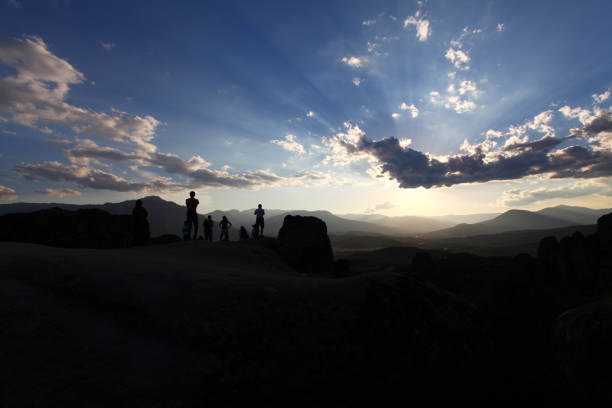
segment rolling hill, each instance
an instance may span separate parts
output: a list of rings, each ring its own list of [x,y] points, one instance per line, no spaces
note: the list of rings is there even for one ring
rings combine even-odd
[[[426,239],[454,238],[492,234],[497,234],[509,231],[522,230],[540,230],[558,228],[575,225],[573,221],[524,210],[510,210],[492,219],[474,224],[460,224],[453,227],[437,231],[424,235]]]

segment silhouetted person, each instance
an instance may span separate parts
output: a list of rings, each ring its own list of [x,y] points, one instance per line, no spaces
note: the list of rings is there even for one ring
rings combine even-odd
[[[240,240],[248,240],[249,238],[248,232],[247,231],[244,226],[242,226],[240,227],[239,236]]]
[[[186,219],[182,228],[183,238],[185,240],[190,240],[191,238],[191,221]]]
[[[258,238],[259,234],[259,229],[257,225],[258,224],[253,224],[252,227],[251,233],[251,237],[254,239]]]
[[[204,240],[208,241],[212,241],[213,219],[212,221],[211,215],[207,215],[209,216],[204,220],[203,224],[204,230]]]
[[[228,220],[226,216],[222,216],[222,220],[219,224],[219,227],[221,231],[220,236],[220,241],[228,241],[229,237],[229,229],[230,229],[232,225],[230,221]]]
[[[150,235],[149,224],[147,219],[148,213],[142,205],[142,200],[136,200],[135,206],[132,213],[134,222],[134,245],[143,245],[150,239]]]
[[[197,236],[198,228],[198,219],[196,210],[199,202],[195,197],[195,192],[191,190],[190,194],[190,198],[186,199],[187,215],[187,219],[193,226],[194,231],[193,238],[195,240]]]
[[[254,215],[256,215],[256,225],[258,226],[260,230],[258,234],[258,235],[263,236],[264,224],[264,218],[265,212],[261,204],[258,204],[258,208],[254,211]]]

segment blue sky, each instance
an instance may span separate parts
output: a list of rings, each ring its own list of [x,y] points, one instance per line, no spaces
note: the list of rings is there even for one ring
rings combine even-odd
[[[392,2],[98,2],[10,0],[0,3],[0,201],[113,202],[153,194],[181,203],[193,188],[206,209],[250,208],[261,202],[268,208],[328,209],[335,212],[370,212],[424,215],[499,211],[509,208],[537,208],[559,204],[612,207],[612,52],[609,2],[396,1]]]

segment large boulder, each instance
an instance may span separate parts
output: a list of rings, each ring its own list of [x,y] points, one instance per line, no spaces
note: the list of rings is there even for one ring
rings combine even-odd
[[[74,211],[54,207],[30,213],[7,214],[0,217],[0,241],[10,241],[32,243],[60,247],[85,248],[118,248],[133,246],[134,225],[132,215],[112,215],[105,211],[96,209],[85,209]]]
[[[333,270],[334,259],[331,244],[327,232],[327,228],[325,222],[315,217],[307,216],[297,216],[287,215],[284,219],[283,225],[279,231],[278,238],[279,251],[285,260],[295,268],[302,272],[313,273],[327,273]]]

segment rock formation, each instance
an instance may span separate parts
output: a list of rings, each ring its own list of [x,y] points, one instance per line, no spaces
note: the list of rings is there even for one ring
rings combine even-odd
[[[302,272],[311,273],[328,273],[333,271],[333,267],[334,259],[331,244],[327,232],[327,228],[325,222],[315,217],[305,216],[297,216],[287,215],[284,219],[283,225],[279,231],[278,238],[278,247],[279,251],[285,260],[295,268]]]
[[[133,219],[132,215],[112,215],[105,211],[94,209],[86,209],[75,211],[66,210],[55,207],[49,209],[28,213],[9,214],[0,216],[0,241],[11,241],[33,243],[59,247],[86,248],[117,248],[128,247],[132,245],[134,232]]]

